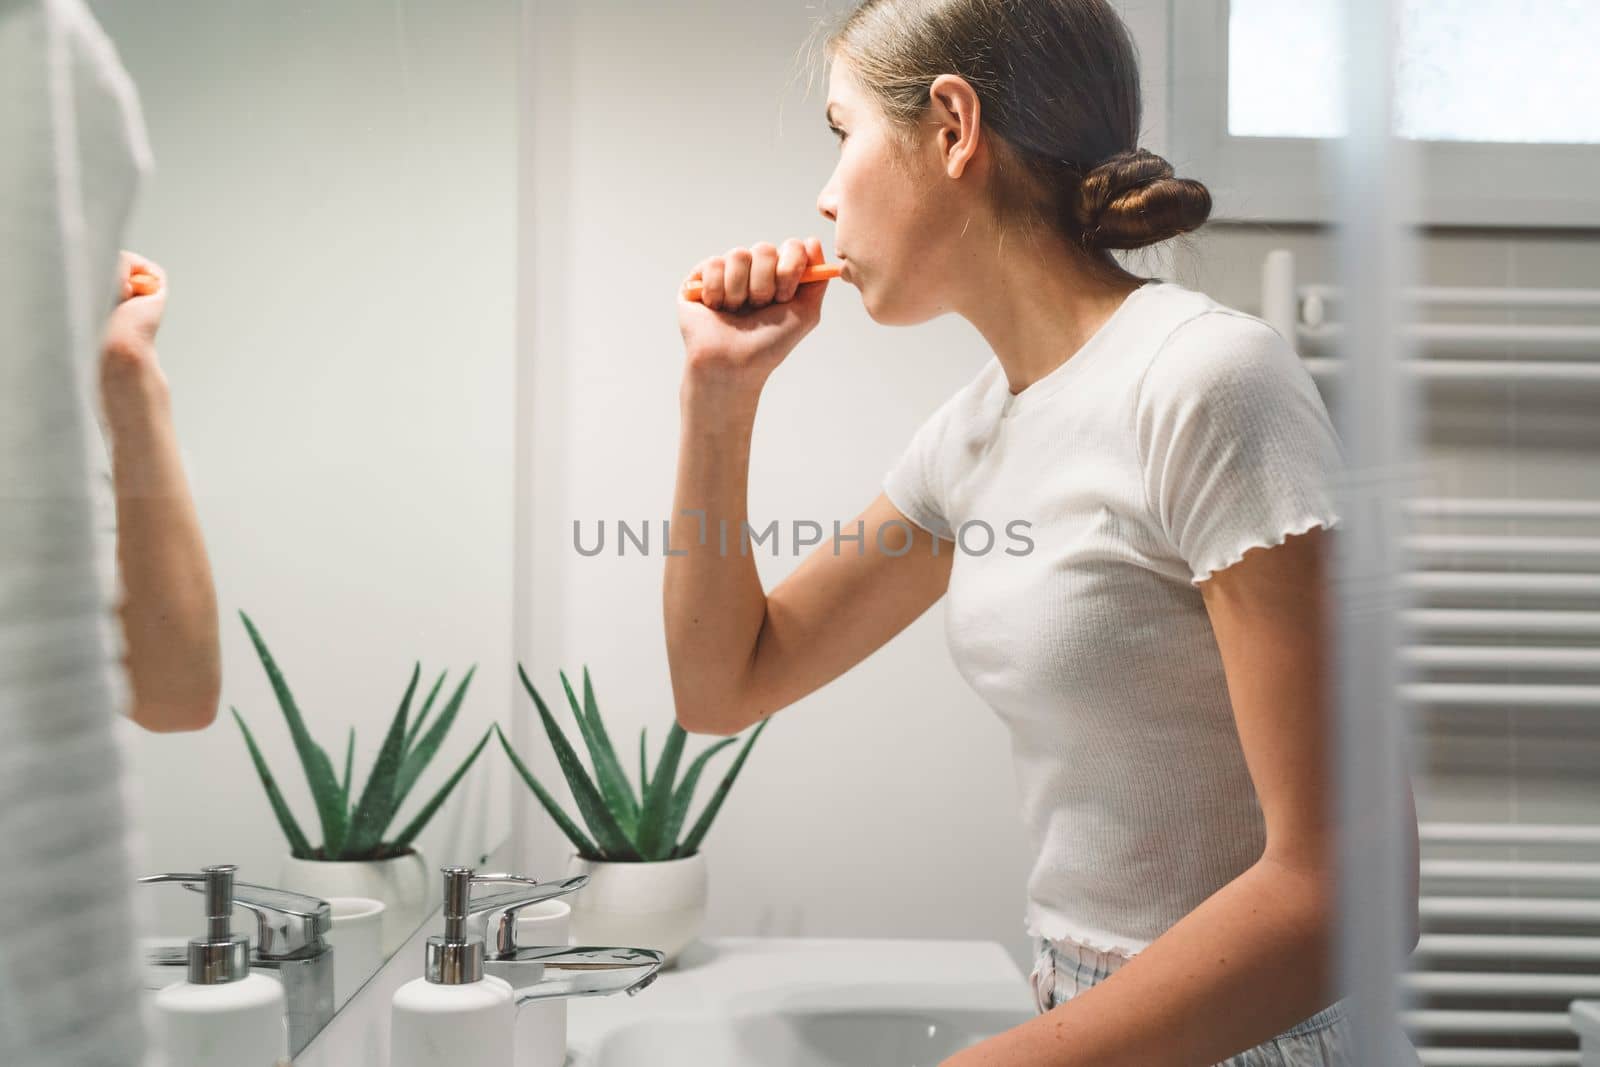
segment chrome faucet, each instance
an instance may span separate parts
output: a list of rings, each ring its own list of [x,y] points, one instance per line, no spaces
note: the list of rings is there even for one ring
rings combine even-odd
[[[238,881],[231,881],[231,905],[248,909],[256,919],[255,937],[249,940],[249,968],[253,971],[270,971],[284,985],[291,1057],[298,1054],[334,1016],[334,953],[326,937],[332,926],[329,902],[311,896]],[[144,951],[145,987],[158,989],[173,981],[171,968],[188,966],[188,952],[185,942],[149,944]],[[180,883],[184,888],[200,893],[224,871],[231,877],[233,867],[207,867],[200,873],[154,875],[138,879],[139,884]]]
[[[559,882],[544,882],[503,874],[473,875],[471,886],[512,884],[525,887],[474,899],[469,897],[464,924],[465,933],[484,938],[487,953],[512,952],[518,949],[515,930],[518,915],[523,908],[577,891],[585,886],[589,880],[588,875],[578,875]]]
[[[443,867],[445,935],[428,939],[428,972],[431,980],[440,981],[456,956],[475,957],[481,944],[481,973],[504,979],[512,988],[518,1005],[541,1000],[626,993],[634,996],[653,983],[664,960],[663,953],[651,949],[578,946],[521,946],[516,939],[517,914],[525,907],[577,891],[589,882],[585,874],[555,882],[541,883],[533,879],[507,874],[475,874],[470,867]],[[470,894],[473,886],[510,885],[522,887],[473,900]]]

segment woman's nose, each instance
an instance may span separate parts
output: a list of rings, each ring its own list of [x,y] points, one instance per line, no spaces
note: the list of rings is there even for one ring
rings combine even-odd
[[[817,206],[820,213],[831,222],[836,222],[836,200],[831,191],[831,185],[824,188],[818,197]]]

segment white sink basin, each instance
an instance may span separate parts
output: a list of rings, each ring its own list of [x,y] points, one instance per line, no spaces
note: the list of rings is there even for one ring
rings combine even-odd
[[[767,1067],[933,1067],[956,1052],[1033,1017],[1034,1011],[1026,981],[1000,946],[991,942],[942,941],[728,938],[698,942],[641,994],[571,1001],[568,1018],[569,1064],[573,1067],[712,1067],[757,1064]]]
[[[845,1067],[852,1064],[879,1067],[935,1067],[954,1053],[1027,1020],[1029,1012],[1017,1006],[1014,988],[988,986],[958,991],[949,986],[915,987],[861,985],[840,988],[825,995],[774,997],[766,1008],[750,1002],[737,1014],[643,1020],[622,1025],[603,1036],[591,1062],[597,1067],[699,1067],[706,1064],[760,1064],[764,1067]],[[959,1003],[968,997],[997,1004],[987,1009]],[[918,999],[918,1003],[894,1004],[908,993]]]

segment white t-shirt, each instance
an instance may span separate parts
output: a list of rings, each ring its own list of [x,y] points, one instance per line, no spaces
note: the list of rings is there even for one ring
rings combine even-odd
[[[955,553],[944,608],[948,643],[959,671],[1004,721],[1011,735],[1022,813],[1036,856],[1028,882],[1026,920],[1029,935],[1078,940],[1104,951],[1135,953],[1258,859],[1266,840],[1260,807],[1244,761],[1218,649],[1198,584],[1254,547],[1339,520],[1331,501],[1343,453],[1320,395],[1289,342],[1264,322],[1175,283],[1154,280],[1135,290],[1067,362],[1013,396],[997,358],[932,414],[884,478],[883,490],[898,509]]]

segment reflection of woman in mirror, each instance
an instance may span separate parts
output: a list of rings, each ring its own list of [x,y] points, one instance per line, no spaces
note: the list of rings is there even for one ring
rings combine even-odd
[[[119,607],[131,699],[129,717],[152,731],[197,730],[214,721],[220,694],[220,661],[217,612],[212,575],[178,445],[167,379],[157,360],[155,341],[165,307],[167,283],[161,267],[133,253],[122,253],[119,300],[108,321],[101,349],[100,382],[103,422],[108,437],[115,502],[115,555],[121,590]]]
[[[946,595],[946,634],[959,671],[1008,726],[1033,860],[1026,908],[1039,1016],[952,1057],[945,1067],[1157,1064],[1318,1065],[1347,1063],[1348,1025],[1330,975],[1335,904],[1326,579],[1340,447],[1323,402],[1290,342],[1261,320],[1178,284],[1130,274],[1110,252],[1151,246],[1201,226],[1210,212],[1209,192],[1139,145],[1141,102],[1135,49],[1107,0],[867,0],[830,35],[827,119],[840,153],[817,207],[834,225],[837,258],[876,323],[912,326],[951,312],[969,320],[993,352],[976,377],[926,419],[843,541],[827,539],[768,594],[738,538],[744,528],[750,439],[763,384],[819,319],[827,283],[798,284],[802,268],[825,257],[819,239],[740,247],[698,263],[702,298],[677,302],[687,357],[680,391],[681,439],[663,604],[678,721],[695,733],[732,734],[802,698],[860,662]],[[727,523],[729,549],[699,534]]]

